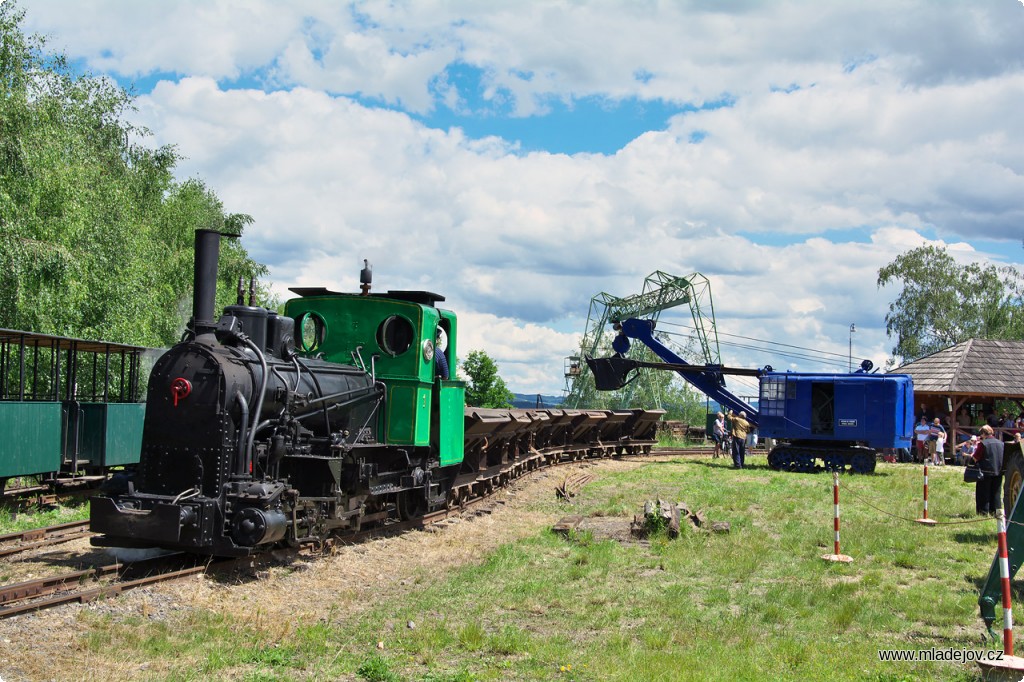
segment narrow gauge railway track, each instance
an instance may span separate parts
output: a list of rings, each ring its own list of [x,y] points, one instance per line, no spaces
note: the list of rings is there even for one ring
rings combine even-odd
[[[264,556],[280,550],[270,550],[264,553],[236,559],[211,560],[207,557],[178,554],[130,563],[115,563],[7,585],[0,587],[0,619],[72,603],[86,603],[97,599],[115,596],[135,588],[180,579],[214,570],[228,570],[232,567],[252,567]],[[502,504],[494,498],[497,491],[505,489],[537,472],[546,471],[559,464],[586,463],[596,464],[598,460],[577,458],[573,452],[563,460],[552,453],[536,452],[533,465],[524,460],[513,467],[475,485],[465,485],[456,503],[454,495],[448,507],[404,521],[387,523],[363,530],[335,536],[310,548],[321,553],[338,544],[355,544],[371,539],[429,527],[472,513],[488,513],[492,510],[484,505],[488,502]],[[69,539],[88,536],[87,523],[83,521],[2,536],[14,540],[50,536]]]
[[[655,448],[649,453],[653,456],[712,456],[714,452],[713,448],[707,447],[675,448],[667,447],[662,448]]]
[[[128,563],[117,563],[21,582],[0,587],[0,619],[71,603],[85,603],[106,597],[110,597],[135,588],[182,578],[206,572],[210,567],[210,562],[206,559],[181,555],[157,557]]]
[[[53,480],[45,480],[37,484],[10,487],[4,486],[0,491],[0,502],[6,505],[49,504],[63,499],[88,497],[95,493],[103,482],[107,480],[107,475],[91,475],[72,478],[64,478]]]
[[[109,564],[7,585],[0,587],[0,619],[74,603],[86,603],[103,598],[113,597],[133,589],[189,577],[213,571],[225,571],[234,568],[252,568],[264,557],[282,551],[277,549],[246,557],[230,559],[214,559],[177,553],[131,562]],[[489,495],[466,500],[458,508],[444,509],[419,517],[333,538],[314,548],[322,554],[338,543],[354,544],[376,537],[386,536],[428,527],[475,510],[484,502],[493,501]],[[27,533],[51,530],[41,528]]]
[[[0,558],[15,555],[33,549],[51,546],[89,537],[93,535],[88,527],[88,519],[41,528],[0,535]]]
[[[388,532],[410,529],[426,525],[429,520],[445,520],[454,513],[459,514],[487,499],[486,489],[496,490],[501,487],[499,480],[516,481],[522,474],[540,470],[548,466],[548,462],[520,462],[520,466],[503,471],[496,476],[496,481],[485,480],[463,485],[456,489],[449,500],[448,508],[405,523],[392,523],[382,527],[370,529],[341,538],[341,541],[354,541]],[[0,535],[0,558],[11,556],[34,549],[57,545],[94,535],[88,528],[89,520],[83,520]],[[639,452],[614,455],[619,458],[662,456],[710,456],[714,451],[710,448],[653,448],[649,453]],[[594,461],[593,458],[581,459],[572,456],[561,463]]]
[[[57,545],[94,535],[88,528],[89,520],[83,520],[0,535],[0,558],[11,556],[34,549]],[[459,486],[449,500],[448,508],[405,523],[395,523],[353,534],[349,537],[341,537],[342,541],[357,541],[361,538],[378,535],[383,531],[389,532],[415,528],[427,524],[423,522],[433,519],[444,520],[454,513],[459,514],[488,498],[483,492],[489,487],[493,490],[500,487],[497,482],[485,480]],[[661,456],[710,456],[714,451],[710,448],[653,448],[649,453],[639,452],[614,455],[618,458]],[[520,466],[501,472],[497,478],[510,481],[517,480],[520,475],[547,468],[547,461],[536,465],[526,462],[519,462]],[[571,457],[562,463],[593,461],[593,458],[582,459]]]
[[[133,589],[189,577],[213,571],[225,571],[234,568],[252,568],[261,558],[282,551],[278,549],[246,557],[230,559],[219,559],[181,554],[166,555],[132,562],[116,563],[0,586],[0,619],[74,603],[86,603],[103,598],[113,597]],[[468,500],[456,510],[445,509],[420,517],[334,538],[316,548],[321,553],[338,543],[355,544],[369,539],[428,527],[474,510],[490,497],[481,497]]]
[[[177,554],[128,563],[115,563],[7,585],[0,587],[0,619],[71,603],[86,603],[97,599],[115,596],[132,589],[188,577],[214,570],[225,570],[231,567],[255,565],[263,555],[258,554],[240,559],[220,560]],[[388,523],[336,536],[313,548],[323,553],[338,544],[356,544],[375,537],[389,536],[445,523],[452,518],[461,518],[470,513],[485,514],[492,510],[485,503],[502,504],[494,498],[496,493],[530,477],[534,473],[549,471],[561,464],[598,464],[601,459],[668,456],[711,456],[711,448],[660,448],[615,454],[609,447],[599,452],[533,451],[532,455],[490,477],[463,484],[454,490],[447,507],[404,521]],[[33,548],[66,542],[91,535],[87,520],[0,536],[0,543],[22,543],[11,547],[0,547],[0,558]],[[568,475],[558,487],[574,494],[594,478],[589,472]]]
[[[678,448],[654,448],[650,453],[651,456],[696,457],[712,457],[715,450],[711,447],[700,446],[702,447]],[[745,451],[747,455],[766,455],[768,451],[763,448],[749,448]],[[732,455],[724,449],[719,456],[728,458]]]

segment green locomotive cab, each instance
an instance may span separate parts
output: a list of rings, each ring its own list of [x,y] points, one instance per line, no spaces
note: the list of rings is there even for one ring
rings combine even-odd
[[[393,291],[371,294],[366,286],[365,294],[346,294],[319,288],[292,288],[301,297],[287,302],[284,313],[295,320],[296,347],[301,355],[360,367],[386,386],[386,399],[377,430],[386,445],[428,447],[438,456],[441,467],[461,464],[464,453],[464,404],[465,384],[452,378],[448,368],[453,368],[456,357],[457,319],[453,312],[438,308],[436,304],[444,300],[443,296],[423,291]]]

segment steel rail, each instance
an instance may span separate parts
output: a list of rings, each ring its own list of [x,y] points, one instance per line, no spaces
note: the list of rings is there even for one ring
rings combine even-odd
[[[93,533],[88,529],[89,520],[83,520],[0,535],[0,544],[21,543],[5,547],[0,547],[0,557],[6,557],[33,549],[60,544],[82,538],[90,537]]]
[[[220,562],[211,562],[206,558],[175,553],[153,557],[131,562],[120,562],[58,575],[45,577],[0,587],[0,619],[71,603],[84,603],[105,597],[114,596],[135,588],[178,579],[206,572],[219,564],[226,566],[233,565],[239,560],[224,560]],[[93,584],[112,578],[112,582]]]

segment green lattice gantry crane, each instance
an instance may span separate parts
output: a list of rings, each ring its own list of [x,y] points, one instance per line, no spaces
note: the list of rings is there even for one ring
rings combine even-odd
[[[695,331],[694,337],[699,345],[706,364],[720,364],[720,353],[715,325],[710,283],[704,275],[696,273],[683,277],[675,276],[656,270],[645,279],[641,293],[622,298],[603,292],[592,298],[589,309],[587,325],[580,348],[580,354],[567,358],[565,370],[567,396],[565,404],[571,408],[589,407],[583,404],[593,385],[590,371],[582,358],[598,355],[605,342],[605,334],[613,334],[612,325],[624,319],[635,318],[649,319],[656,322],[663,310],[688,303]]]

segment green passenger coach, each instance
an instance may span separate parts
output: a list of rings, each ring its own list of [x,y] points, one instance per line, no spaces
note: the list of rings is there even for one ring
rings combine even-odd
[[[364,285],[364,294],[344,294],[320,288],[296,288],[291,290],[302,297],[286,302],[285,315],[296,320],[296,346],[301,356],[361,367],[386,386],[386,396],[377,431],[387,445],[429,448],[438,454],[441,467],[462,463],[464,453],[464,383],[450,378],[456,357],[457,319],[453,312],[438,308],[436,304],[444,300],[441,295],[420,291],[393,291],[371,294]]]

